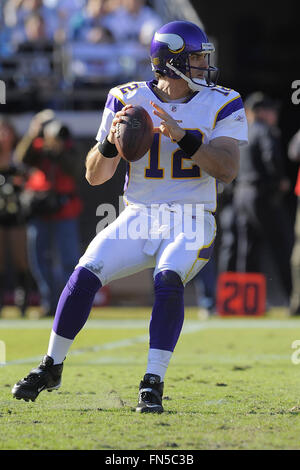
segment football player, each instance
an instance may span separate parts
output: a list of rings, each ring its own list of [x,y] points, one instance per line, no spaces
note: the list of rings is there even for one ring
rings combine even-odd
[[[97,234],[80,260],[61,295],[56,312],[47,353],[40,365],[14,386],[12,392],[16,398],[33,401],[43,389],[51,390],[60,387],[64,359],[75,337],[84,325],[89,315],[95,295],[100,287],[114,280],[150,267],[154,268],[154,303],[149,330],[150,340],[147,369],[139,387],[138,412],[163,412],[162,399],[165,373],[182,329],[184,317],[184,287],[206,264],[211,254],[216,232],[214,213],[217,206],[217,180],[228,184],[237,176],[239,165],[239,144],[247,141],[247,125],[241,96],[236,91],[216,85],[213,76],[218,70],[210,64],[210,56],[214,48],[203,31],[195,24],[185,21],[174,21],[163,26],[155,33],[151,46],[151,58],[155,79],[149,82],[133,82],[113,88],[108,95],[101,124],[96,138],[97,142],[86,157],[86,178],[91,185],[101,185],[114,175],[120,160],[115,144],[116,127],[131,106],[142,105],[152,116],[155,129],[154,140],[149,152],[141,159],[128,165],[124,191],[125,209],[114,222]],[[175,216],[187,207],[187,218],[195,233],[202,232],[201,240],[187,248],[190,235],[176,220]],[[149,228],[149,219],[151,226],[143,237],[129,236],[115,236],[117,232],[124,234],[124,228],[137,225]],[[171,214],[168,224],[161,224],[159,216],[160,208],[163,215]],[[196,204],[201,204],[204,209],[202,218],[196,218]],[[153,212],[153,203],[158,210]]]

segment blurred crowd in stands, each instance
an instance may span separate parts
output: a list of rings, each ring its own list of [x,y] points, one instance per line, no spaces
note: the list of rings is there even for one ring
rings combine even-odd
[[[161,20],[155,11],[142,0],[5,0],[1,3],[0,18],[0,78],[6,82],[8,91],[15,90],[14,96],[18,95],[21,108],[31,109],[35,102],[37,108],[50,106],[56,108],[65,107],[68,94],[75,89],[91,91],[91,87],[102,88],[133,79],[143,79],[149,76],[150,66],[148,58],[149,54],[149,46],[153,33],[161,24]],[[86,107],[88,95],[84,94],[81,105]],[[90,110],[95,94],[91,93],[91,98],[88,104]]]
[[[40,303],[44,315],[53,315],[59,294],[80,255],[78,223],[83,205],[78,193],[78,181],[83,179],[84,170],[76,163],[76,141],[67,126],[60,121],[53,110],[70,109],[101,109],[109,87],[129,81],[147,79],[152,77],[149,56],[149,46],[153,33],[161,24],[161,19],[146,0],[3,0],[0,5],[0,80],[4,80],[8,93],[6,111],[20,112],[25,111],[36,112],[25,135],[19,136],[7,117],[0,117],[0,317],[2,304],[15,303],[24,316],[28,304]],[[300,315],[300,175],[295,188],[286,171],[286,162],[289,158],[297,172],[300,160],[300,130],[292,139],[288,147],[283,148],[279,125],[280,105],[259,91],[246,98],[245,105],[249,128],[249,144],[241,149],[241,166],[238,178],[233,184],[225,186],[219,185],[219,227],[218,242],[211,260],[194,280],[197,305],[209,314],[216,312],[216,290],[218,273],[230,271],[237,272],[266,272],[266,249],[277,274],[285,305],[289,305],[291,314]],[[298,201],[296,220],[290,202],[294,190]],[[7,299],[7,291],[13,292],[13,299]],[[33,298],[36,289],[40,298]]]
[[[34,300],[41,306],[42,315],[53,314],[60,294],[80,256],[80,241],[78,221],[83,205],[78,193],[78,181],[82,176],[82,170],[79,165],[73,138],[68,128],[59,121],[52,110],[45,110],[36,114],[31,121],[28,132],[19,139],[11,122],[5,117],[0,118],[0,314],[3,304],[12,303],[20,308],[22,315],[25,315],[27,306],[34,302],[30,295],[36,291],[39,298]],[[13,294],[12,302],[4,296],[10,290]]]

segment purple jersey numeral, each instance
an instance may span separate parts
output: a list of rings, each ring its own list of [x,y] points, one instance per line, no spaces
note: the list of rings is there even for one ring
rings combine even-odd
[[[149,152],[150,152],[150,163],[149,168],[145,168],[145,177],[150,178],[163,178],[164,176],[164,170],[160,168],[159,167],[159,158],[160,142],[161,136],[159,133],[155,133],[154,136],[153,142]]]
[[[199,167],[195,164],[188,168],[182,168],[183,159],[191,160],[191,157],[188,157],[183,150],[179,149],[173,153],[172,178],[197,178],[201,177],[201,172]],[[192,133],[198,137],[199,137],[202,142],[202,135],[199,130],[188,130]]]
[[[201,178],[201,170],[197,165],[193,165],[189,168],[182,168],[182,163],[183,159],[192,159],[186,155],[182,149],[178,148],[172,155],[172,170],[171,178]],[[164,169],[159,167],[160,157],[160,151],[161,135],[157,133],[154,136],[153,142],[151,148],[149,152],[150,156],[149,161],[149,167],[145,169],[145,178],[156,178],[160,179],[164,177]],[[201,141],[203,141],[203,135],[200,130],[195,129],[189,131],[200,137]]]
[[[126,87],[121,87],[120,89],[123,94],[125,94],[138,88],[139,85],[135,83],[135,84],[124,86]]]

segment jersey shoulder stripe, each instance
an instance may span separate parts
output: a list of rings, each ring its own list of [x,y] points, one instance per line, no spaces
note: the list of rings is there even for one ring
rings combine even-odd
[[[116,86],[109,91],[105,107],[111,110],[115,113],[121,110],[127,103],[129,96],[131,97],[134,92],[145,85],[145,82],[129,82],[124,84]]]
[[[114,112],[115,113],[119,111],[125,106],[125,102],[119,97],[112,93],[114,92],[110,91],[108,94],[107,99],[105,104],[105,108],[107,108]]]
[[[236,92],[235,92],[233,97],[232,97],[220,106],[217,111],[213,122],[213,126],[212,128],[214,129],[218,121],[220,121],[227,117],[236,111],[237,111],[244,108],[243,102],[241,96]]]

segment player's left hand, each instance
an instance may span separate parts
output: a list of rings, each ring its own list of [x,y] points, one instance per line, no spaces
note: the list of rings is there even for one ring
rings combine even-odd
[[[183,138],[185,134],[185,130],[181,128],[178,124],[179,121],[174,120],[170,115],[159,106],[152,101],[149,102],[154,107],[153,113],[162,119],[161,123],[159,127],[154,127],[154,133],[160,133],[173,140],[179,141]]]

